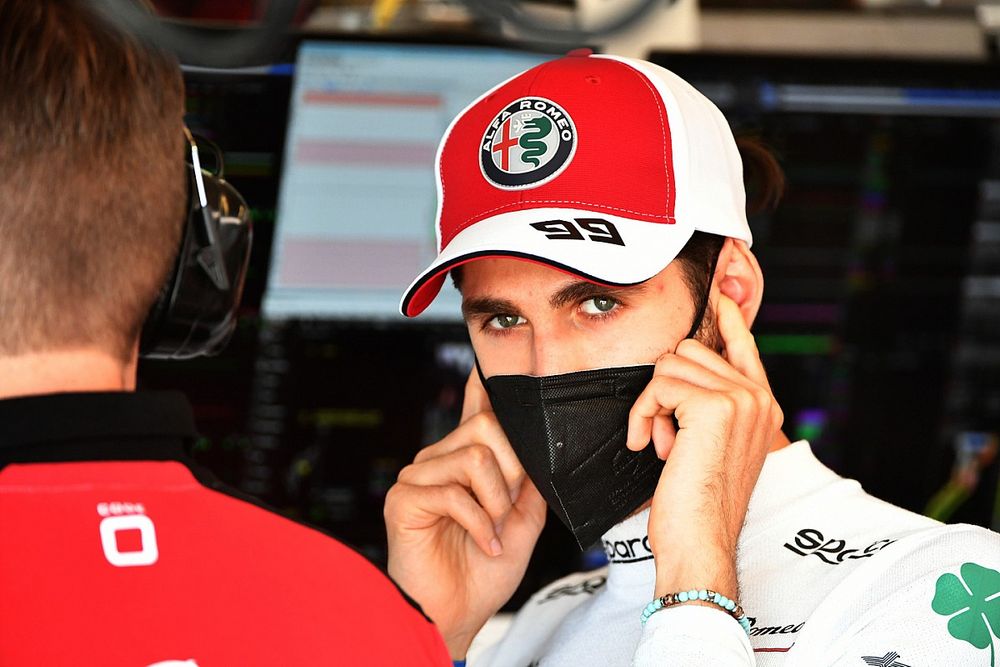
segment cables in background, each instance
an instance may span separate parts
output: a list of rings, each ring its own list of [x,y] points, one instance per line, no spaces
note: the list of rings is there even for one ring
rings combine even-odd
[[[94,0],[95,4],[110,21],[122,29],[175,54],[182,64],[216,68],[228,68],[267,64],[282,50],[290,27],[302,4],[302,0],[268,0],[262,20],[249,27],[236,29],[207,37],[203,30],[179,23],[164,21],[132,0]]]
[[[291,26],[303,8],[315,4],[310,0],[270,0],[265,3],[261,20],[250,26],[221,31],[207,31],[203,28],[177,21],[163,20],[133,0],[94,0],[96,5],[108,19],[122,29],[175,54],[184,65],[208,68],[234,68],[263,65],[272,62],[285,49]],[[522,38],[543,43],[582,45],[632,27],[655,11],[671,7],[677,0],[615,0],[621,7],[598,25],[582,28],[576,19],[561,21],[543,17],[543,13],[520,0],[458,0],[488,28],[499,29],[504,25],[512,27]]]

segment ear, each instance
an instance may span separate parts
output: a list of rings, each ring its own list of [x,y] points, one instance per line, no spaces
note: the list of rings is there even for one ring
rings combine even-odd
[[[744,241],[728,238],[721,250],[714,280],[719,292],[733,300],[738,305],[748,327],[752,325],[761,304],[763,293],[763,276],[759,263]]]

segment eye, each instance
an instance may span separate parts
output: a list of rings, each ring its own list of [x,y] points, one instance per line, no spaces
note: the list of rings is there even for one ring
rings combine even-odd
[[[593,315],[597,316],[609,313],[619,306],[620,302],[613,298],[608,296],[599,296],[587,300],[582,303],[580,307],[582,311],[588,315]]]
[[[493,329],[500,330],[504,330],[509,329],[526,322],[525,318],[517,315],[509,314],[501,314],[495,316],[487,322],[487,326]]]

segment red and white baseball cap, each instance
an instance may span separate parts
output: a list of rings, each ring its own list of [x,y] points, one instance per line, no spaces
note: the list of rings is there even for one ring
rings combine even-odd
[[[525,71],[484,94],[451,121],[437,152],[438,215],[437,220],[438,257],[406,290],[399,308],[406,317],[420,314],[437,295],[449,270],[479,258],[511,257],[542,263],[595,282],[615,286],[638,284],[658,274],[673,260],[696,230],[752,242],[746,216],[742,164],[731,129],[719,109],[692,86],[668,70],[644,61],[600,55],[581,50]]]

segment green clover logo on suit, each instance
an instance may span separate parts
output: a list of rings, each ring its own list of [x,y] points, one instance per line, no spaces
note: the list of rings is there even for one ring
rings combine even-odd
[[[960,577],[952,573],[941,574],[936,583],[936,591],[931,606],[937,614],[950,617],[947,627],[952,637],[969,643],[978,649],[990,648],[990,666],[996,667],[996,644],[994,637],[1000,640],[1000,572],[972,563],[964,563],[960,569]]]

